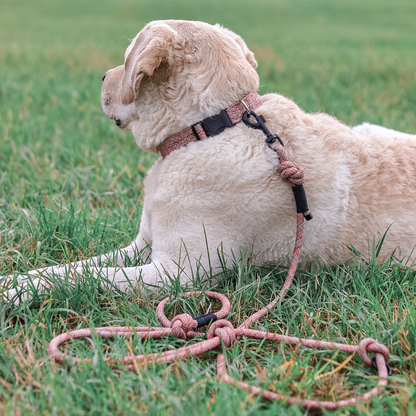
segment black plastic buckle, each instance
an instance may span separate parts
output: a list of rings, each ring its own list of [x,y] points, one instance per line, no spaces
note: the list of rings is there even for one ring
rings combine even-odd
[[[203,119],[200,123],[205,132],[208,138],[216,135],[224,131],[226,127],[230,127],[234,126],[225,110],[221,110],[219,114]]]
[[[198,124],[200,124],[200,122],[197,123],[191,126],[192,131],[194,135],[198,142],[199,140],[200,142],[201,138],[199,136],[198,132],[196,131],[195,126]]]

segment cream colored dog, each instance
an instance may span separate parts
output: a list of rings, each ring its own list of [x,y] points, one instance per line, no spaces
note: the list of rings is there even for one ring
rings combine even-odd
[[[159,286],[177,277],[184,286],[198,270],[220,270],[224,262],[232,268],[234,258],[243,254],[259,265],[269,262],[287,264],[290,260],[295,239],[296,209],[291,187],[275,172],[279,162],[277,155],[266,146],[264,133],[239,123],[214,137],[175,150],[164,159],[160,158],[149,171],[145,181],[144,205],[139,234],[131,245],[120,251],[69,265],[34,271],[29,274],[65,276],[69,272],[83,274],[87,265],[93,275],[102,274],[124,291],[132,283]],[[266,94],[257,112],[265,117],[269,130],[283,138],[288,158],[304,168],[306,175],[305,189],[314,219],[306,224],[300,265],[304,267],[317,258],[332,266],[351,257],[350,245],[365,255],[369,254],[374,235],[389,230],[381,252],[383,258],[395,251],[399,258],[408,258],[412,254],[416,241],[416,136],[382,130],[377,126],[365,125],[352,129],[328,114],[307,114],[291,100],[278,94]],[[175,21],[155,21],[150,23],[135,37],[126,51],[124,64],[108,71],[103,78],[102,104],[105,114],[124,130],[132,131],[137,145],[143,150],[157,153],[158,146],[168,137],[237,102],[260,85],[254,55],[238,35],[220,26],[199,22]],[[148,263],[137,267],[122,267],[125,257],[133,258],[136,252],[147,251]],[[110,259],[116,259],[120,267],[102,267]],[[371,134],[374,130],[379,137],[370,137],[357,132]]]

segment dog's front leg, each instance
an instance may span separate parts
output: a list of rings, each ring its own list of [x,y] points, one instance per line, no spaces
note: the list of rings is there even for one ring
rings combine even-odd
[[[149,264],[133,267],[104,267],[89,265],[84,265],[73,268],[71,264],[54,269],[49,275],[41,274],[36,275],[30,272],[26,279],[20,282],[19,288],[9,290],[3,294],[3,297],[17,304],[21,302],[32,298],[34,293],[40,293],[45,290],[48,286],[53,286],[55,280],[67,280],[74,283],[80,278],[87,279],[91,278],[96,279],[100,279],[100,285],[107,289],[116,287],[123,292],[127,292],[131,289],[143,286],[151,290],[154,290],[162,286],[169,286],[179,278],[181,284],[190,279],[183,267],[179,272],[172,261],[164,264],[171,264],[171,267],[168,268],[159,261],[154,261]]]
[[[22,293],[21,299],[28,299],[28,292],[41,291],[45,288],[53,286],[56,281],[68,279],[73,282],[75,275],[86,275],[89,277],[97,277],[101,270],[108,270],[102,275],[117,276],[116,281],[121,281],[120,268],[103,267],[111,263],[113,263],[119,266],[123,266],[138,262],[143,264],[150,263],[151,246],[151,237],[148,216],[144,208],[142,215],[139,234],[131,244],[124,248],[100,255],[81,261],[60,265],[36,269],[15,276],[11,275],[0,278],[0,283],[6,289],[2,297],[11,300],[16,300],[18,293]],[[134,274],[131,270],[140,268],[138,267],[127,267],[128,273],[127,277]],[[14,279],[17,287],[9,289]],[[153,281],[150,276],[148,281]]]

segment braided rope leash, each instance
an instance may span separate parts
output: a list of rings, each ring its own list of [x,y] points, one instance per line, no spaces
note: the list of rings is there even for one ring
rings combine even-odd
[[[266,306],[246,319],[237,329],[226,319],[231,307],[227,297],[217,292],[204,292],[208,297],[218,300],[222,303],[221,310],[195,318],[188,314],[179,314],[170,321],[163,312],[169,297],[162,300],[156,309],[156,314],[163,327],[104,327],[79,329],[55,337],[49,344],[48,353],[57,363],[62,364],[69,359],[76,364],[83,362],[91,363],[91,359],[67,356],[59,351],[59,346],[72,339],[91,338],[93,332],[104,339],[119,336],[127,337],[135,334],[139,337],[157,339],[169,335],[182,339],[189,339],[205,335],[195,330],[212,322],[206,334],[207,339],[178,349],[134,356],[126,356],[118,360],[103,358],[108,365],[123,364],[127,370],[137,371],[139,365],[150,363],[172,363],[178,360],[202,354],[220,346],[222,342],[226,348],[231,348],[238,339],[246,337],[274,342],[278,341],[318,349],[338,350],[350,353],[357,353],[365,365],[376,367],[379,376],[378,385],[361,396],[346,400],[334,401],[319,401],[286,396],[238,381],[228,375],[224,355],[220,353],[217,357],[217,375],[222,381],[241,388],[254,395],[261,395],[264,399],[284,401],[288,404],[298,404],[308,408],[323,408],[327,410],[335,410],[362,401],[367,401],[373,396],[379,394],[386,385],[390,369],[387,363],[389,359],[389,349],[372,338],[365,338],[357,345],[353,345],[287,336],[270,332],[248,329],[251,324],[267,315],[268,311],[283,297],[290,287],[296,271],[302,247],[304,220],[312,218],[306,203],[302,199],[304,172],[302,168],[288,161],[282,142],[277,135],[269,135],[274,137],[267,142],[278,154],[280,163],[278,169],[282,177],[290,182],[293,188],[297,205],[297,228],[293,256],[285,282],[277,297]],[[189,292],[181,296],[197,296],[203,293],[199,291]],[[369,353],[376,354],[373,360],[369,357]],[[301,196],[297,200],[296,193]]]

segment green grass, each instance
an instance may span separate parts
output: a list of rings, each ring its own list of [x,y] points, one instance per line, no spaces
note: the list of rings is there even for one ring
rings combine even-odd
[[[0,0],[0,275],[87,257],[123,246],[136,235],[141,212],[143,177],[157,157],[139,151],[131,134],[120,131],[103,115],[100,104],[101,75],[109,68],[121,63],[128,42],[148,20],[174,18],[219,22],[242,35],[258,58],[262,93],[273,91],[289,96],[307,111],[326,111],[350,125],[368,121],[416,134],[416,30],[416,3],[409,0],[358,1],[300,0],[221,1],[189,0],[56,1]],[[100,360],[103,353],[118,357],[129,353],[124,340],[77,342],[67,346],[67,352],[93,358],[95,364],[64,368],[50,364],[46,351],[48,341],[55,335],[68,330],[89,325],[158,325],[154,307],[167,293],[173,296],[169,311],[170,318],[180,311],[203,312],[210,303],[206,300],[201,306],[194,300],[178,301],[179,287],[157,295],[134,290],[128,297],[87,277],[74,285],[65,282],[19,307],[4,302],[0,304],[0,408],[3,414],[69,415],[98,414],[246,415],[305,414],[301,408],[266,402],[218,381],[214,376],[216,351],[172,365],[150,365],[137,375],[122,370],[112,371]],[[294,335],[354,343],[369,335],[389,346],[393,371],[385,396],[340,411],[336,414],[416,414],[416,397],[416,285],[415,272],[392,257],[388,263],[378,264],[376,256],[331,270],[314,264],[310,270],[300,271],[288,296],[257,327]],[[310,350],[244,339],[227,352],[229,371],[236,378],[293,395],[326,399],[355,396],[376,385],[373,370],[364,368],[357,356],[336,375],[315,381],[315,375],[332,370],[348,356],[342,353]],[[237,324],[276,294],[284,281],[284,269],[246,266],[237,259],[234,270],[224,274],[217,290],[227,294],[232,302],[231,322]],[[135,337],[131,340],[135,353],[146,353],[186,345],[184,341],[169,338],[141,342]],[[294,364],[281,370],[280,365],[294,358]]]

